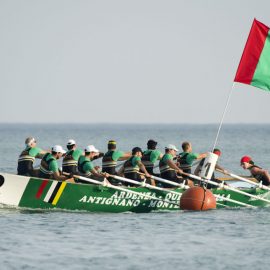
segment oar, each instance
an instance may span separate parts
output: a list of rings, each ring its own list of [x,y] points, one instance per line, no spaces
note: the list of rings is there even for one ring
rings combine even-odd
[[[227,185],[224,185],[224,183],[220,183],[220,184],[210,180],[204,179],[198,176],[191,174],[186,173],[182,173],[182,174],[194,179],[207,183],[209,183],[216,186],[224,189],[233,191],[240,194],[263,201],[269,203],[270,203],[270,200],[268,200],[264,198],[259,197],[256,195],[250,194],[246,192],[240,190]]]
[[[181,194],[181,193],[169,190],[167,190],[163,188],[157,187],[144,182],[141,182],[137,181],[122,177],[114,175],[109,175],[115,179],[125,182],[130,183],[144,187],[148,187],[147,188],[156,190],[163,191],[167,193],[172,193],[177,195]]]
[[[270,188],[269,187],[262,184],[261,182],[259,183],[254,182],[245,178],[239,176],[232,173],[226,173],[226,174],[223,172],[219,170],[216,170],[226,175],[228,175],[236,179],[240,180],[244,182],[246,182],[253,185],[257,186],[262,189],[270,191]]]
[[[150,195],[144,194],[134,191],[121,187],[110,184],[109,181],[106,181],[100,182],[96,180],[92,179],[77,175],[73,175],[73,177],[83,180],[90,183],[100,185],[111,188],[117,190],[123,191],[129,193],[135,194],[143,198],[145,198],[153,200],[162,201],[170,204],[177,205],[179,208],[179,204],[176,203],[168,200],[167,199],[163,199],[156,197]],[[178,196],[181,193],[177,193]],[[106,179],[105,177],[104,179]]]
[[[164,183],[169,184],[173,186],[179,187],[183,189],[186,189],[191,188],[187,185],[185,185],[185,180],[184,182],[180,184],[166,179],[162,178],[152,175],[151,174],[151,178],[157,181]],[[140,172],[137,172],[140,174],[145,176],[145,174]]]

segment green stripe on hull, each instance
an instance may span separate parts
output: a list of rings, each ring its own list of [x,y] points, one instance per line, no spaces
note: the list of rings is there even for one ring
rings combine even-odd
[[[253,77],[251,83],[254,86],[265,90],[270,91],[270,36],[268,31],[268,35],[265,41],[265,43],[262,51]]]

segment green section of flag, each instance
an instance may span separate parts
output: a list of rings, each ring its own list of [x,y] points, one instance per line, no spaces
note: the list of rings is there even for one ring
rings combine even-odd
[[[251,82],[251,85],[262,89],[268,91],[270,91],[270,35],[268,31],[267,39],[266,37],[265,43],[258,62],[254,75]]]

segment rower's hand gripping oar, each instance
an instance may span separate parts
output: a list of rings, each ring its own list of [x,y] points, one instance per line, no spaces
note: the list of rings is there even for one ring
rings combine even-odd
[[[113,175],[110,176],[113,177],[115,179],[125,182],[133,184],[144,187],[151,189],[156,190],[162,191],[168,193],[172,193],[177,195],[181,194],[180,192],[176,192],[171,190],[167,190],[163,188],[157,187],[149,184],[143,181],[144,182],[139,182],[134,180],[119,176]]]
[[[251,180],[247,179],[243,177],[241,177],[235,174],[227,172],[228,173],[225,173],[219,170],[216,170],[226,175],[228,175],[234,178],[247,183],[254,185],[260,188],[261,189],[267,190],[270,191],[270,188],[269,187],[262,184],[262,182],[258,183],[255,182]]]

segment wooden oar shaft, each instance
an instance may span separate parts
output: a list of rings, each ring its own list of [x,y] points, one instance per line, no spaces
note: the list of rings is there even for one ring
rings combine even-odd
[[[167,190],[163,188],[158,187],[150,185],[150,184],[142,182],[140,182],[130,179],[114,175],[110,175],[114,178],[118,180],[123,181],[129,183],[135,184],[140,186],[145,187],[156,190],[163,191],[167,193],[172,193],[177,195],[181,194],[179,192],[171,191],[172,190]]]
[[[240,190],[226,185],[220,184],[210,180],[208,180],[201,178],[201,177],[186,173],[182,173],[182,174],[194,179],[217,186],[218,187],[223,188],[227,190],[230,190],[243,195],[260,200],[265,202],[270,203],[270,200],[265,199],[257,196],[257,195],[250,194],[246,192]]]
[[[239,176],[232,173],[230,173],[226,174],[234,178],[250,184],[257,186],[262,189],[270,191],[270,188],[269,187],[264,185],[260,183],[257,183],[245,178]]]
[[[184,182],[181,184],[175,182],[162,178],[152,175],[151,174],[151,178],[160,182],[170,184],[170,185],[186,189],[190,188],[189,187],[189,186],[184,184]],[[140,172],[138,173],[145,176],[145,174]]]

